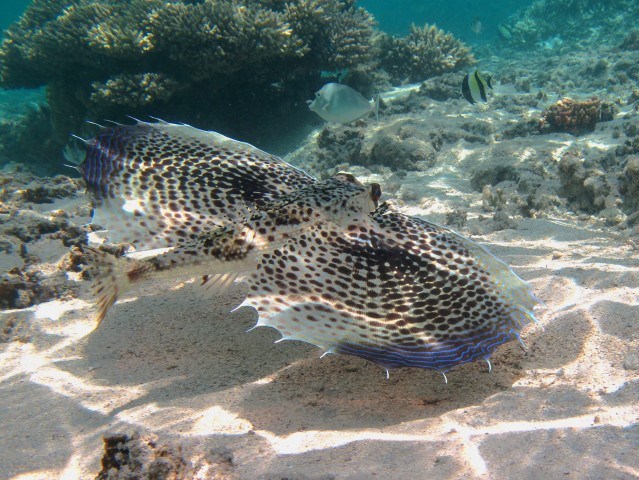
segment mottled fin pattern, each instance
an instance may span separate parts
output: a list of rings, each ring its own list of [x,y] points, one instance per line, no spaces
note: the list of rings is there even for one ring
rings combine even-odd
[[[104,317],[105,312],[117,299],[120,293],[132,283],[153,274],[179,278],[201,276],[203,284],[213,293],[225,291],[238,276],[255,270],[262,255],[283,246],[292,239],[324,223],[331,223],[339,231],[349,229],[354,218],[359,222],[374,210],[379,195],[379,185],[364,186],[353,177],[339,174],[329,179],[301,188],[293,193],[284,195],[267,210],[258,212],[246,221],[230,223],[200,235],[196,238],[179,244],[168,252],[137,262],[111,259],[95,249],[88,249],[89,270],[93,273],[96,279],[95,293],[100,307],[100,320]],[[211,281],[211,275],[216,275]]]
[[[193,239],[210,229],[231,222],[246,219],[282,194],[289,193],[315,182],[313,178],[276,157],[245,143],[235,141],[215,132],[202,131],[187,125],[177,125],[164,122],[152,123],[139,122],[133,125],[120,125],[102,129],[94,139],[88,140],[86,158],[78,168],[95,198],[95,211],[93,223],[108,229],[110,241],[131,243],[139,250],[168,247]]]
[[[255,307],[259,313],[258,325],[275,327],[284,338],[305,341],[331,352],[359,356],[389,368],[408,366],[426,368],[444,372],[456,365],[487,357],[501,344],[517,338],[522,327],[534,319],[532,310],[537,301],[526,284],[513,273],[507,265],[496,259],[480,246],[442,227],[396,212],[384,204],[372,216],[372,228],[357,228],[344,235],[325,226],[291,241],[283,248],[264,257],[256,274],[247,277],[249,295],[244,304]]]
[[[107,253],[91,247],[83,246],[82,250],[84,259],[87,263],[85,270],[90,276],[92,280],[91,288],[99,311],[96,317],[98,325],[102,322],[108,310],[132,284],[143,278],[146,273],[152,270],[144,261],[121,257],[119,258]]]
[[[96,138],[88,141],[85,161],[78,167],[97,201],[94,222],[108,229],[112,240],[132,243],[139,250],[171,246],[171,251],[146,260],[117,259],[92,247],[85,249],[101,321],[112,304],[135,282],[159,272],[173,278],[196,277],[208,292],[223,292],[243,275],[249,287],[244,304],[258,309],[258,325],[276,328],[284,338],[305,341],[331,352],[355,355],[387,367],[419,367],[444,372],[459,364],[488,358],[499,345],[518,338],[524,325],[535,320],[533,310],[538,301],[526,284],[511,269],[480,246],[441,226],[399,213],[385,204],[375,210],[381,191],[379,185],[363,186],[349,174],[339,174],[322,183],[256,147],[184,125],[140,122],[134,125],[103,129]]]
[[[359,221],[374,210],[378,196],[374,186],[364,186],[353,177],[336,176],[300,189],[293,193],[284,195],[267,210],[258,212],[246,221],[231,223],[200,235],[195,239],[181,244],[172,250],[150,260],[159,271],[209,265],[213,273],[238,272],[255,269],[248,266],[258,262],[261,255],[272,251],[284,245],[293,238],[324,223],[333,223],[338,230],[348,228],[352,219]]]

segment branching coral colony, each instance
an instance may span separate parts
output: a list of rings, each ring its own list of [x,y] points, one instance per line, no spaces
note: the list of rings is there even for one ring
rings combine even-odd
[[[380,66],[391,75],[393,82],[400,82],[404,81],[413,82],[421,81],[440,74],[469,66],[476,62],[468,47],[451,35],[433,25],[427,25],[423,27],[412,25],[409,35],[403,39],[384,34],[379,34],[378,45],[380,52]]]
[[[233,131],[233,122],[247,126],[264,124],[264,117],[275,108],[283,110],[306,98],[317,86],[320,70],[344,69],[368,71],[375,64],[372,45],[374,19],[368,12],[355,6],[355,0],[197,0],[34,0],[20,20],[9,28],[0,47],[0,86],[11,88],[46,86],[56,145],[61,152],[70,132],[79,132],[85,118],[117,118],[125,114],[170,116],[212,128],[227,124],[229,133],[247,133]]]

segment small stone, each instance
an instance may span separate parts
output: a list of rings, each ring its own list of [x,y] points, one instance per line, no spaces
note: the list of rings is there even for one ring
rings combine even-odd
[[[639,370],[639,351],[630,351],[625,357],[623,361],[623,365],[624,369],[629,370]]]
[[[599,212],[599,217],[605,220],[608,225],[616,225],[624,221],[626,217],[624,213],[618,208],[614,207],[604,209]]]

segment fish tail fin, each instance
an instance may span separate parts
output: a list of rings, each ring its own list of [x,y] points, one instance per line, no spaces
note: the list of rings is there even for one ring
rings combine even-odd
[[[90,274],[92,281],[91,289],[98,309],[96,329],[101,323],[109,309],[121,296],[125,292],[149,270],[148,265],[143,261],[122,257],[116,257],[103,251],[90,247],[84,246],[82,250],[87,264],[85,270]]]

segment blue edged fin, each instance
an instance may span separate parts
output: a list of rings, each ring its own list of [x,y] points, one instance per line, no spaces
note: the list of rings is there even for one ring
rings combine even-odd
[[[255,307],[259,314],[258,325],[276,328],[284,338],[305,341],[332,352],[357,356],[374,362],[385,368],[416,367],[445,372],[456,365],[488,358],[500,345],[518,339],[522,327],[534,320],[533,309],[538,302],[528,286],[503,262],[478,245],[447,229],[423,220],[401,214],[383,205],[370,218],[371,229],[360,229],[347,236],[339,235],[326,226],[292,240],[283,248],[264,257],[257,272],[247,277],[249,294],[244,304]]]

